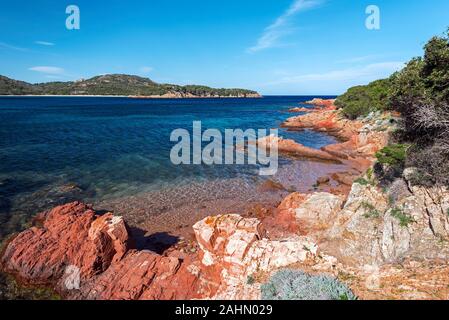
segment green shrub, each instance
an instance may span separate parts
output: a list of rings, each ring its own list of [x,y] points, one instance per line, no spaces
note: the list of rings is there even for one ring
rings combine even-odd
[[[379,163],[383,164],[387,164],[393,166],[401,165],[405,163],[407,151],[410,146],[405,144],[393,144],[384,148],[378,152],[376,153],[376,157]]]
[[[373,168],[369,168],[366,173],[367,176],[369,180],[372,180],[374,177],[374,172]]]
[[[411,216],[404,213],[403,210],[402,210],[398,208],[393,208],[391,211],[391,216],[399,220],[400,226],[403,227],[407,227],[411,224],[416,222]]]
[[[395,155],[379,154],[380,162],[387,164],[397,164],[398,160],[407,167],[416,167],[424,179],[418,179],[416,183],[422,185],[444,185],[449,186],[449,29],[446,34],[431,38],[424,47],[424,55],[413,59],[400,71],[393,74],[390,78],[373,82],[366,86],[359,86],[351,88],[344,94],[337,98],[336,103],[346,117],[353,119],[364,116],[373,111],[394,109],[402,114],[401,127],[395,134],[395,139],[401,143],[406,143],[411,146],[406,156],[397,158]],[[393,171],[400,171],[401,167],[395,167]],[[391,172],[385,176],[394,176]]]
[[[432,38],[424,47],[424,56],[411,60],[404,69],[392,76],[391,94],[389,99],[394,108],[402,114],[403,122],[401,140],[413,144],[407,155],[406,165],[416,167],[424,179],[417,180],[417,184],[432,185],[449,185],[449,31],[446,35]]]
[[[370,182],[365,179],[361,177],[357,179],[354,182],[359,184],[363,186],[365,186],[369,184],[369,183]]]
[[[268,283],[262,285],[261,289],[262,299],[267,300],[356,300],[355,296],[348,287],[332,277],[324,275],[310,275],[300,271],[286,269],[278,272],[270,279]]]
[[[253,285],[255,282],[255,280],[253,276],[248,276],[247,279],[247,284],[249,285]]]
[[[365,218],[379,218],[381,215],[381,213],[371,204],[367,202],[362,202],[362,207],[366,212],[364,215]]]
[[[344,94],[338,97],[335,104],[338,108],[342,109],[343,114],[350,119],[355,119],[359,117],[368,115],[370,112],[388,110],[389,108],[389,103],[388,98],[390,83],[390,79],[384,79],[375,81],[365,86],[358,86],[351,88]]]

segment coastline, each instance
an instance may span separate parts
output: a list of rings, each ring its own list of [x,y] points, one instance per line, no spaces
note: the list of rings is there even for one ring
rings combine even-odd
[[[0,98],[5,98],[12,97],[16,98],[21,97],[31,97],[35,98],[44,97],[55,97],[68,98],[72,97],[77,98],[81,97],[92,98],[119,98],[140,99],[190,99],[231,99],[229,98],[236,99],[254,99],[263,98],[263,95],[253,96],[244,96],[246,97],[238,96],[174,96],[176,95],[170,96],[137,96],[115,95],[0,95]]]
[[[406,279],[412,273],[421,279],[429,276],[430,266],[417,261],[424,251],[418,242],[429,227],[420,212],[431,212],[436,223],[445,206],[449,204],[449,193],[445,189],[431,191],[441,195],[430,208],[428,192],[421,188],[409,187],[410,194],[400,199],[408,215],[413,213],[419,227],[404,229],[392,215],[388,197],[372,183],[371,169],[375,161],[375,153],[387,145],[390,132],[394,130],[391,113],[382,114],[354,121],[344,119],[332,104],[316,107],[284,122],[282,126],[292,131],[310,129],[338,136],[342,141],[316,151],[288,140],[281,140],[281,150],[298,159],[310,158],[317,160],[338,160],[345,168],[318,178],[313,190],[289,193],[275,208],[257,206],[239,215],[227,213],[210,212],[211,216],[204,217],[193,225],[192,239],[181,239],[170,246],[154,251],[135,245],[132,233],[124,218],[111,214],[99,215],[89,206],[79,203],[73,203],[56,208],[39,216],[45,228],[34,227],[20,234],[5,248],[2,264],[6,272],[17,275],[27,283],[40,284],[56,271],[59,276],[48,283],[67,299],[259,299],[261,284],[277,270],[288,267],[313,273],[325,273],[337,277],[348,285],[360,299],[376,299],[384,297],[409,298],[423,297],[430,290],[425,283],[405,295],[397,286],[405,282],[412,286]],[[83,281],[80,290],[68,290],[64,286],[64,269],[67,264],[79,265]],[[394,262],[410,251],[410,264],[404,264],[404,271],[398,273],[399,265]],[[366,266],[373,268],[375,274],[382,283],[382,291],[370,286],[372,273]],[[367,215],[366,202],[385,214],[372,218]],[[443,273],[449,270],[444,265],[436,265]],[[41,248],[41,256],[35,256],[36,245]],[[246,280],[250,277],[256,280],[254,284]],[[150,279],[146,277],[148,273],[156,275]],[[438,239],[429,238],[433,245]],[[144,274],[140,271],[141,266],[146,270]],[[100,267],[94,261],[102,261]],[[437,278],[441,273],[431,274]],[[373,233],[373,228],[381,233]]]
[[[134,211],[140,212],[138,208],[131,208],[127,205],[128,201],[120,198],[116,204],[107,201],[102,204],[95,205],[97,210],[119,212],[128,231],[126,237],[135,242],[136,247],[142,249],[150,247],[154,249],[169,247],[166,252],[155,250],[164,256],[173,254],[194,261],[200,261],[201,246],[198,246],[197,235],[191,232],[193,226],[198,222],[208,218],[212,210],[215,216],[225,215],[231,212],[238,212],[244,217],[250,218],[254,215],[261,220],[265,227],[274,238],[281,238],[286,234],[286,230],[291,229],[290,224],[295,225],[292,221],[286,222],[283,214],[278,212],[278,203],[281,207],[290,194],[285,190],[276,190],[276,185],[272,191],[279,191],[272,194],[273,198],[265,202],[242,200],[233,203],[224,199],[202,204],[204,210],[191,211],[192,206],[186,205],[184,217],[191,216],[187,221],[183,218],[184,222],[180,223],[178,211],[183,208],[178,208],[165,214],[149,218],[142,224],[138,223],[138,216],[130,213]],[[332,162],[338,165],[324,175],[326,183],[322,184],[304,181],[304,187],[301,194],[311,194],[317,191],[334,193],[344,197],[349,193],[348,184],[344,179],[332,179],[337,174],[347,173],[352,168],[347,162],[343,163],[341,159],[324,151],[305,147],[293,141],[285,140],[279,142],[280,153],[293,158],[295,163],[308,163],[315,164],[313,171],[322,172],[312,179],[316,181],[323,180],[320,174],[327,170],[319,169],[320,166],[332,168]],[[301,112],[299,116],[289,118],[283,123],[282,127],[296,119],[307,119],[310,115],[317,114],[319,118],[328,111],[334,112],[335,108],[327,102],[334,100],[318,101],[314,100],[307,103],[314,106],[305,113]],[[315,118],[308,126],[302,126],[297,122],[289,126],[289,130],[301,130],[305,129],[322,130],[318,122]],[[19,282],[29,285],[35,281],[22,274],[19,270],[9,273],[18,276]],[[164,233],[169,237],[168,241],[174,237],[180,239],[180,243],[170,245],[164,244]],[[334,135],[343,141],[350,139],[349,135],[343,136],[337,134],[338,130],[330,130],[327,134]],[[146,234],[161,234],[162,238],[156,236],[148,242],[147,238],[141,235],[142,230]],[[65,297],[77,298],[61,292],[55,287],[57,291]],[[141,196],[145,197],[140,202],[145,203],[146,194]],[[89,211],[91,207],[87,206],[82,209]],[[14,242],[14,238],[8,241],[8,245]],[[273,215],[278,217],[277,221],[273,221]],[[358,169],[356,174],[360,175],[362,170]],[[337,146],[345,142],[337,142]],[[82,204],[75,204],[76,208]],[[133,226],[130,230],[129,225]],[[280,229],[277,224],[281,225]]]

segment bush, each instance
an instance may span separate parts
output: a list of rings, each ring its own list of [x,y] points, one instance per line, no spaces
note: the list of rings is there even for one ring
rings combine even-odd
[[[449,186],[449,30],[445,35],[434,37],[425,45],[423,57],[418,57],[411,60],[404,69],[394,74],[388,79],[375,81],[366,86],[360,86],[349,89],[346,93],[336,99],[336,104],[347,118],[353,119],[364,116],[373,111],[394,109],[402,114],[402,128],[395,136],[400,143],[411,145],[404,160],[402,150],[383,150],[393,152],[389,154],[378,153],[379,162],[390,165],[402,163],[407,167],[416,167],[422,179],[417,180],[417,184],[430,185],[444,185]],[[387,169],[395,174],[399,167]],[[396,158],[395,151],[397,151],[401,158]],[[381,169],[378,165],[375,173]]]
[[[339,108],[341,108],[344,115],[350,119],[355,119],[359,117],[368,115],[370,112],[389,109],[388,98],[390,83],[390,79],[384,79],[375,81],[365,86],[359,86],[351,88],[344,94],[336,99],[335,105]]]
[[[262,299],[267,300],[356,300],[355,296],[347,286],[341,283],[337,279],[324,275],[310,275],[300,271],[286,269],[278,272],[270,279],[268,283],[262,285],[261,289],[262,293]]]
[[[361,177],[357,179],[354,182],[359,184],[363,186],[367,186],[369,183],[370,182],[365,179]]]
[[[380,186],[384,188],[388,188],[396,179],[402,177],[403,171],[405,168],[405,164],[407,155],[407,151],[410,146],[405,144],[391,144],[376,153],[377,163],[373,166]]]
[[[376,153],[376,157],[379,163],[388,165],[393,166],[400,166],[405,163],[407,150],[411,146],[404,144],[393,144],[384,148]]]
[[[399,220],[400,226],[403,227],[408,227],[411,223],[415,223],[416,222],[411,216],[404,213],[403,210],[402,210],[398,208],[393,208],[391,211],[391,216]]]
[[[381,213],[371,204],[363,201],[362,206],[365,211],[364,217],[368,219],[373,218],[379,218],[381,215]]]
[[[442,185],[449,185],[449,34],[444,36],[432,38],[425,46],[425,52],[423,57],[414,59],[401,71],[392,76],[390,103],[403,115],[402,141],[411,143],[413,146],[408,153],[406,165],[418,168],[420,175],[426,178],[417,183],[429,185],[435,184]]]

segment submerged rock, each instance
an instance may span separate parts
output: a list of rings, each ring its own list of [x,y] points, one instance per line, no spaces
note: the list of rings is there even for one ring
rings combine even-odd
[[[325,151],[316,149],[310,148],[298,143],[293,140],[288,139],[284,139],[281,137],[276,137],[272,135],[262,138],[257,141],[259,147],[273,148],[277,148],[279,153],[287,154],[308,159],[311,159],[323,161],[328,161],[336,163],[341,163],[341,160]]]

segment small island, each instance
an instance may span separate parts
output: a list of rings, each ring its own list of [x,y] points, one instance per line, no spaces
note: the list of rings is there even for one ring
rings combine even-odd
[[[0,95],[13,96],[13,95],[26,96],[26,95],[33,96],[123,96],[133,98],[258,98],[262,96],[256,91],[241,89],[236,89],[212,88],[207,86],[195,85],[189,85],[183,86],[171,84],[159,84],[147,78],[137,76],[120,74],[105,75],[97,76],[86,80],[82,79],[77,81],[61,82],[52,82],[33,84],[8,78],[4,76],[0,76]]]

